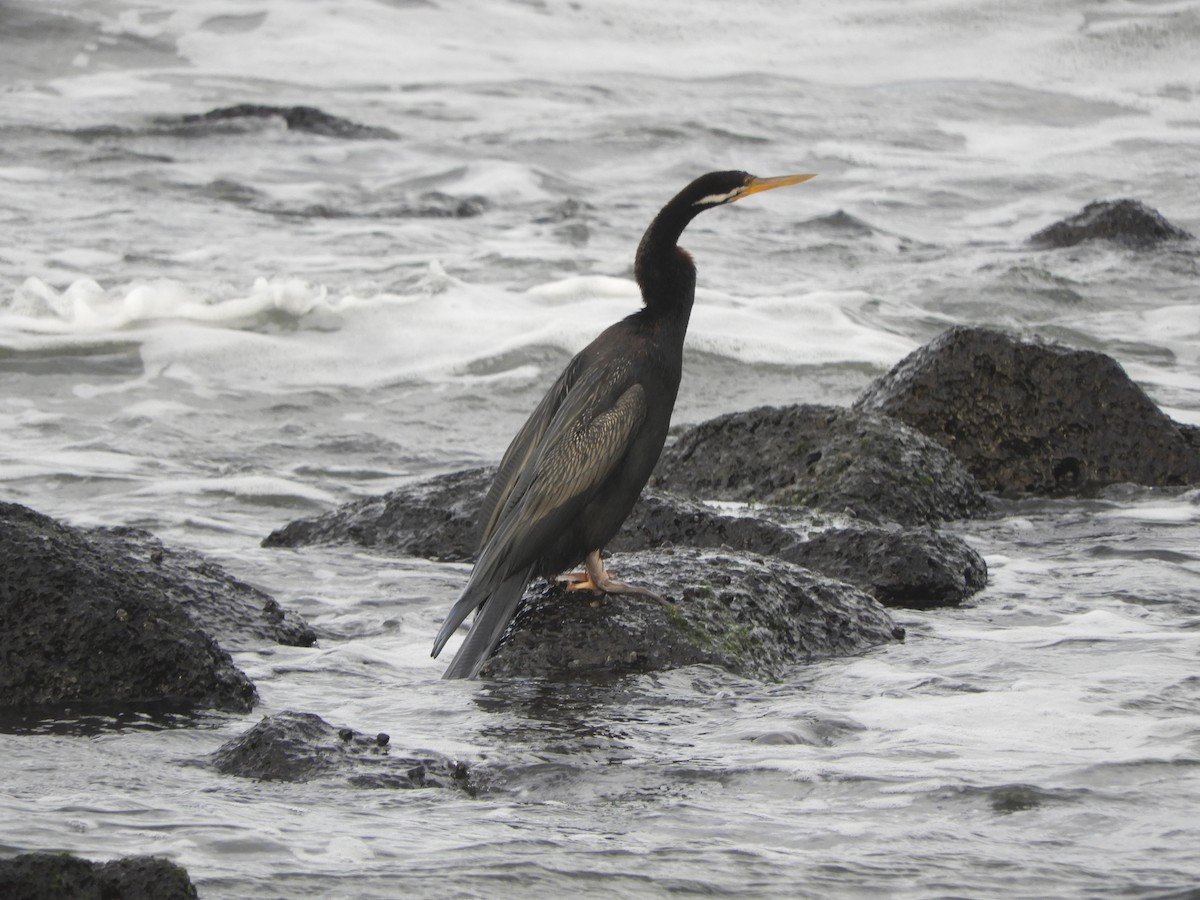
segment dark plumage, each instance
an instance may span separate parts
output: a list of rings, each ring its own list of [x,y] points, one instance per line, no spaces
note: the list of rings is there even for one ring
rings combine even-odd
[[[600,560],[600,552],[626,519],[657,462],[665,440],[681,376],[683,343],[694,299],[696,270],[691,257],[676,244],[687,224],[702,211],[763,190],[807,180],[811,174],[762,179],[737,171],[707,173],[689,184],[660,211],[644,234],[636,254],[635,273],[645,307],[608,328],[574,357],[509,445],[481,511],[483,526],[478,559],[465,590],[448,615],[432,648],[435,657],[471,610],[481,607],[465,640],[445,674],[446,678],[474,677],[495,648],[519,606],[526,585],[535,576],[553,577],[585,561],[587,575],[567,576],[573,587],[608,593],[651,593],[610,580]]]

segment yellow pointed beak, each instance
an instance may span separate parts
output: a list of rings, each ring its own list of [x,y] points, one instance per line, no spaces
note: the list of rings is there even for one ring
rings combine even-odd
[[[754,193],[803,182],[815,177],[815,173],[811,174],[802,174],[763,178],[753,177],[746,185],[734,200],[739,200]]]

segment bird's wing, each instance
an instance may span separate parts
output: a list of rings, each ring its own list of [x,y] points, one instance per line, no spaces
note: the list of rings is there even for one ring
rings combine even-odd
[[[530,464],[555,416],[577,379],[582,366],[580,357],[576,356],[563,371],[511,442],[504,455],[479,513],[479,519],[483,524],[479,541],[480,550],[486,546],[520,476]]]
[[[448,677],[470,677],[461,673],[475,672],[498,642],[518,606],[525,585],[534,572],[539,549],[557,534],[619,463],[646,414],[645,389],[639,384],[628,385],[613,403],[604,394],[605,379],[585,376],[576,395],[569,395],[541,433],[542,441],[529,450],[530,463],[517,474],[462,595],[450,610],[434,643],[435,657],[471,611],[483,604],[494,609],[485,619],[478,615],[469,636],[447,673]],[[496,603],[497,594],[503,595],[503,603]],[[607,384],[615,383],[611,372]]]
[[[624,371],[602,371],[585,373],[559,407],[525,469],[519,474],[502,509],[498,512],[490,538],[482,550],[476,568],[480,577],[490,580],[501,563],[508,571],[534,562],[539,550],[581,509],[627,453],[632,438],[645,419],[647,406],[645,389],[639,384],[628,384]]]

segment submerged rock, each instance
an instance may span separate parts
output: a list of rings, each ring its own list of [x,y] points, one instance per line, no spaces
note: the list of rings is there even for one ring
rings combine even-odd
[[[617,577],[629,583],[650,587],[670,603],[633,595],[596,598],[542,582],[527,589],[524,605],[482,674],[487,677],[608,678],[627,674],[651,672],[702,663],[721,666],[736,674],[775,679],[795,665],[856,652],[900,638],[904,634],[878,602],[855,587],[823,577],[781,560],[736,553],[680,549],[668,552],[624,554],[609,561]]]
[[[393,139],[398,136],[389,129],[362,125],[309,106],[278,106],[246,103],[215,109],[202,114],[191,114],[182,116],[179,121],[190,126],[272,118],[283,120],[289,130],[301,131],[325,136],[352,139]]]
[[[248,711],[257,698],[254,686],[213,638],[200,629],[178,603],[164,592],[162,579],[148,576],[141,562],[82,532],[14,503],[0,503],[0,644],[0,706],[181,709],[202,708]]]
[[[449,787],[467,789],[468,770],[465,764],[434,754],[411,757],[392,755],[387,734],[370,736],[345,728],[336,728],[315,714],[285,711],[264,718],[247,732],[227,742],[212,755],[210,762],[220,773],[270,781],[305,782],[316,779],[341,779],[356,787],[391,788]]]
[[[202,197],[232,204],[261,213],[284,217],[329,219],[468,218],[480,215],[488,208],[488,201],[482,196],[457,197],[437,191],[430,191],[414,196],[402,190],[365,192],[350,190],[330,190],[319,202],[275,197],[253,186],[229,177],[221,177],[194,188]]]
[[[1113,201],[1096,201],[1089,204],[1079,213],[1051,225],[1030,237],[1030,243],[1041,248],[1060,248],[1074,246],[1087,240],[1106,240],[1137,249],[1147,249],[1171,240],[1185,240],[1193,237],[1190,233],[1174,225],[1155,210],[1136,200],[1120,199]]]
[[[29,853],[0,860],[0,896],[8,900],[172,900],[195,900],[198,895],[186,869],[164,858],[147,856],[129,857],[102,863],[97,863],[64,853]]]
[[[984,500],[972,476],[946,449],[904,423],[873,413],[816,405],[764,408],[724,415],[689,429],[664,453],[656,470],[657,486],[706,499],[746,501],[770,505],[799,505],[830,512],[848,512],[869,521],[892,521],[904,524],[924,524],[970,516],[984,508]]]
[[[1006,493],[1069,494],[1112,483],[1127,482],[1156,486],[1179,485],[1200,482],[1200,451],[1183,429],[1162,412],[1110,356],[1035,339],[1024,340],[990,329],[955,327],[914,352],[873,383],[854,404],[856,409],[894,416],[947,446],[970,470],[985,489]]]

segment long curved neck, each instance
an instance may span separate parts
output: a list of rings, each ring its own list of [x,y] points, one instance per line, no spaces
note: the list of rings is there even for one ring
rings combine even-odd
[[[695,205],[681,192],[664,207],[651,223],[641,240],[635,258],[635,278],[641,290],[647,313],[654,318],[678,318],[685,328],[694,300],[696,269],[690,255],[676,244],[684,229],[703,208]]]

